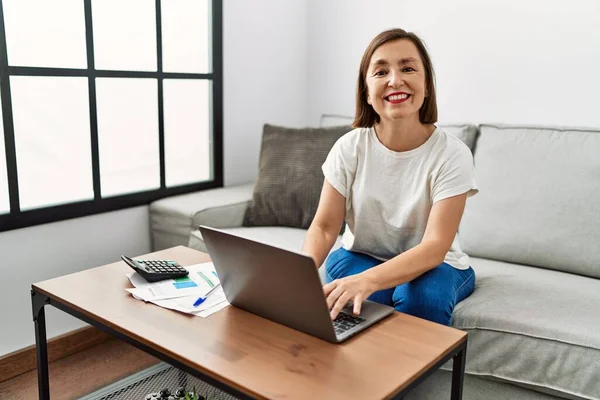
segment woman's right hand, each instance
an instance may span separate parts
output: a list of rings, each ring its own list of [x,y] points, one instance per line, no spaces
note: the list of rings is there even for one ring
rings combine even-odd
[[[342,309],[350,302],[353,304],[353,315],[360,315],[362,302],[377,290],[377,286],[365,275],[361,273],[334,280],[323,286],[324,293],[330,313],[331,319],[334,320]]]

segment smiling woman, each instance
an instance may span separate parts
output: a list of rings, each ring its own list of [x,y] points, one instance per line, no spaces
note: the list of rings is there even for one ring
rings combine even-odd
[[[416,103],[420,121],[425,124],[430,124],[437,121],[437,108],[435,86],[435,78],[432,63],[425,47],[421,40],[415,34],[399,30],[391,30],[382,33],[373,40],[365,51],[360,64],[358,81],[357,86],[355,119],[353,123],[355,127],[371,126],[380,121],[379,113],[383,110],[372,105],[372,97],[376,97],[376,93],[370,93],[369,90],[383,90],[387,95],[394,94],[405,94],[408,98],[412,96],[413,110]],[[408,87],[405,89],[416,91],[412,93],[403,92],[395,93],[388,90],[386,82],[390,77],[394,80],[405,81]]]
[[[399,29],[392,29],[381,33],[373,39],[365,51],[360,64],[356,97],[355,129],[341,137],[334,145],[322,167],[325,179],[317,212],[308,231],[303,248],[320,266],[333,245],[343,222],[347,226],[342,240],[343,246],[330,254],[326,261],[326,274],[328,282],[323,288],[333,320],[349,302],[355,314],[360,314],[362,300],[370,300],[393,306],[396,310],[450,326],[454,307],[474,291],[475,275],[469,263],[469,257],[460,248],[457,232],[468,196],[476,194],[478,190],[474,179],[472,154],[465,143],[433,124],[437,121],[437,105],[432,63],[423,43],[415,34]]]

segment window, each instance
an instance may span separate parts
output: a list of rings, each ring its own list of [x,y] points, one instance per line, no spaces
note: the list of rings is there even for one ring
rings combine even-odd
[[[218,0],[56,0],[49,2],[38,0],[0,0],[0,94],[3,102],[0,111],[0,231],[13,229],[145,204],[163,197],[222,186],[222,3]]]
[[[8,178],[7,176],[4,139],[4,135],[2,113],[0,109],[0,215],[4,214],[10,211],[9,195],[8,188]]]

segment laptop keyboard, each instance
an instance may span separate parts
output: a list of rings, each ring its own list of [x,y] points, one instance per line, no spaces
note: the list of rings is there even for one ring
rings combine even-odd
[[[366,319],[346,313],[340,312],[333,322],[335,334],[338,335],[366,321]]]

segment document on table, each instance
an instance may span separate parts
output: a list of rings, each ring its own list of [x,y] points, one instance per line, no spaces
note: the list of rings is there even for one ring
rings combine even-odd
[[[198,298],[205,295],[212,288],[220,282],[212,263],[204,263],[184,267],[189,270],[189,275],[183,278],[169,279],[157,282],[148,282],[136,272],[131,273],[126,275],[134,287],[125,289],[137,299],[153,303],[162,307],[202,317],[206,317],[224,308],[229,305],[221,287],[217,289],[202,303],[196,307],[192,305]]]

